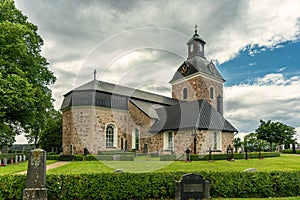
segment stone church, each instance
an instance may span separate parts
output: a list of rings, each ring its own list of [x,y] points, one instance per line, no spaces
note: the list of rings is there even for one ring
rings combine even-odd
[[[172,98],[167,97],[127,87],[97,80],[93,80],[65,94],[61,108],[63,115],[63,154],[83,154],[85,147],[93,154],[103,151],[134,151],[138,153],[158,152],[162,154],[171,154],[182,155],[188,147],[193,154],[206,154],[208,150],[225,153],[227,146],[231,145],[237,129],[223,117],[223,85],[225,81],[213,63],[205,58],[204,49],[206,42],[199,36],[196,29],[194,34],[187,43],[188,53],[187,59],[179,66],[170,83],[172,87]]]

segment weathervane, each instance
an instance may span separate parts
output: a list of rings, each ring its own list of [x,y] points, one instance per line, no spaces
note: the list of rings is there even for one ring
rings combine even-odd
[[[95,68],[93,73],[94,77],[94,80],[96,80],[96,76],[97,72]]]
[[[197,34],[197,26],[198,28],[197,23],[194,28],[195,28],[195,34]]]

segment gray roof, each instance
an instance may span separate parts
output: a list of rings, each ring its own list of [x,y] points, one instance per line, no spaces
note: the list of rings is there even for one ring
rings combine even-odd
[[[128,110],[127,104],[129,98],[132,99],[142,100],[143,101],[154,104],[160,104],[165,106],[170,105],[178,104],[178,100],[163,96],[131,88],[110,83],[101,81],[93,80],[71,91],[64,95],[64,99],[62,104],[61,109],[62,110],[66,109],[72,106],[86,106],[90,105],[121,109]]]
[[[158,109],[157,108],[157,112],[159,119],[153,125],[150,131],[153,133],[157,133],[162,131],[171,130],[187,129],[196,128],[202,130],[219,130],[233,132],[237,132],[237,129],[232,125],[218,112],[208,102],[204,100],[197,100],[199,101],[186,102],[182,102],[179,104]]]
[[[163,108],[164,106],[160,104],[157,104],[145,101],[138,100],[134,99],[130,99],[131,102],[135,105],[149,117],[153,119],[158,119],[158,115],[156,109]]]
[[[182,63],[182,64],[175,73],[171,81],[169,82],[171,83],[178,80],[182,79],[196,73],[200,72],[206,74],[210,76],[218,79],[222,81],[225,81],[216,67],[213,63],[212,61],[209,61],[204,58],[200,56],[193,56]],[[187,71],[186,73],[182,73],[180,69],[184,65],[188,66],[187,67]]]

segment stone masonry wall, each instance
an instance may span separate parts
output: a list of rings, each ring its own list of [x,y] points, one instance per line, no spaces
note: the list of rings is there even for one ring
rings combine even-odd
[[[140,142],[138,152],[144,152],[144,142],[149,141],[150,133],[148,132],[153,122],[143,113],[132,104],[130,106],[130,111],[118,110],[99,107],[74,107],[69,110],[63,111],[63,154],[71,154],[71,144],[73,147],[73,153],[82,153],[85,147],[92,153],[97,153],[98,151],[117,150],[125,150],[125,143],[127,143],[127,149],[132,150],[132,129],[137,128],[140,134]],[[105,143],[105,129],[108,123],[114,124],[117,128],[118,133],[117,146],[116,148],[106,148]]]
[[[188,92],[187,101],[190,101],[204,99],[208,102],[216,109],[217,109],[217,98],[219,95],[223,97],[223,84],[211,79],[203,77],[200,75],[195,77],[194,77],[182,82],[176,83],[172,85],[172,97],[175,98],[183,100],[182,99],[182,92],[183,88],[187,88]],[[210,96],[209,93],[210,87],[214,87],[214,98],[210,100]]]

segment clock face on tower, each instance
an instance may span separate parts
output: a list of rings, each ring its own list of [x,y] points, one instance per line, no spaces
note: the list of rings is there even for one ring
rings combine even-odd
[[[180,72],[183,74],[185,74],[186,73],[188,69],[186,65],[184,65],[180,68]]]

